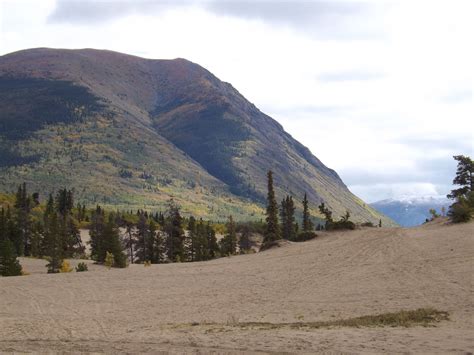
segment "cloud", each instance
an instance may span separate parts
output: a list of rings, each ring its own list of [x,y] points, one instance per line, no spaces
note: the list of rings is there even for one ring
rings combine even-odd
[[[66,23],[82,25],[104,23],[129,15],[156,15],[178,7],[197,7],[219,16],[228,16],[248,20],[258,20],[273,26],[283,26],[309,33],[317,38],[329,39],[379,38],[381,25],[375,31],[373,25],[376,21],[364,21],[376,8],[367,2],[341,1],[306,1],[302,0],[286,1],[258,0],[165,0],[119,0],[115,1],[105,0],[57,0],[55,8],[48,18],[48,23]]]
[[[149,1],[145,0],[124,0],[114,1],[92,0],[57,0],[55,10],[48,16],[47,23],[64,23],[84,25],[101,23],[105,23],[125,16],[137,14],[140,15],[156,15],[174,7],[182,6],[192,4],[188,1],[170,0]]]
[[[367,16],[374,8],[366,2],[328,1],[306,1],[298,0],[294,1],[246,0],[241,0],[235,1],[231,0],[229,1],[209,1],[206,5],[206,9],[220,15],[231,16],[253,20],[260,20],[274,25],[285,26],[302,30],[306,32],[310,32],[320,38],[338,38],[373,37],[374,33],[371,32],[369,27],[358,21],[358,20]]]

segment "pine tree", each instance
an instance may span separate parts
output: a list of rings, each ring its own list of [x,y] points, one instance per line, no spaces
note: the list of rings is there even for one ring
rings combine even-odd
[[[167,216],[165,224],[164,230],[167,236],[166,244],[167,248],[167,256],[170,261],[184,261],[184,240],[185,236],[184,231],[182,227],[182,218],[180,214],[179,207],[175,204],[173,200],[170,200],[168,204]]]
[[[115,216],[112,214],[110,214],[108,220],[103,230],[102,236],[103,242],[103,247],[105,251],[105,257],[107,256],[107,252],[112,254],[114,260],[113,265],[114,267],[123,268],[127,266],[127,260],[126,256],[123,252],[122,244],[121,244],[118,227],[115,221]]]
[[[325,225],[325,229],[327,230],[331,229],[332,223],[333,225],[332,211],[327,207],[326,207],[324,202],[322,202],[318,207],[319,210],[321,214],[325,216],[325,221],[326,219]]]
[[[235,223],[232,216],[229,216],[228,221],[226,225],[227,229],[227,233],[221,241],[221,254],[224,255],[232,255],[236,254],[237,241],[236,228]]]
[[[32,224],[31,218],[32,200],[28,195],[25,182],[17,188],[18,190],[16,195],[14,207],[15,207],[15,223],[17,228],[18,234],[19,232],[17,243],[15,246],[17,250],[18,255],[23,255],[30,256],[30,244],[31,222]]]
[[[17,258],[14,247],[11,241],[7,238],[0,241],[0,276],[18,276],[22,275],[22,268]]]
[[[298,228],[295,219],[294,215],[295,213],[295,209],[293,200],[291,196],[287,195],[282,201],[280,210],[281,224],[282,235],[283,239],[291,240],[295,240]]]
[[[250,229],[248,226],[244,225],[241,230],[241,232],[239,240],[239,250],[242,255],[250,250],[251,250],[251,246],[252,246],[250,238],[251,232],[250,234]]]
[[[90,239],[89,243],[91,248],[91,258],[97,262],[102,263],[105,261],[106,251],[104,247],[102,238],[103,232],[105,225],[105,214],[101,207],[97,206],[95,211],[91,214],[91,222],[89,231]]]
[[[471,219],[474,212],[474,181],[473,177],[474,169],[474,163],[470,157],[459,155],[453,158],[458,161],[456,175],[452,184],[461,186],[460,188],[452,190],[448,197],[456,200],[449,208],[448,215],[453,223],[467,222]]]
[[[196,219],[192,216],[190,216],[188,224],[188,233],[186,239],[185,247],[186,249],[186,254],[187,260],[191,261],[191,262],[196,260],[197,250],[199,242],[198,240],[197,229]]]
[[[450,194],[446,197],[453,199],[461,197],[466,197],[469,193],[474,191],[474,180],[473,176],[474,172],[474,162],[469,156],[458,155],[453,157],[458,163],[457,168],[456,175],[453,181],[453,185],[458,185],[462,187],[452,190]]]
[[[219,248],[217,241],[216,234],[209,221],[206,226],[207,247],[207,258],[206,260],[215,258],[218,256]]]
[[[309,211],[309,205],[307,197],[307,195],[305,192],[304,198],[302,202],[303,206],[303,222],[302,224],[303,232],[308,232],[313,231],[314,228]]]
[[[154,263],[159,263],[161,260],[160,256],[157,254],[160,248],[157,245],[159,242],[158,228],[155,221],[152,218],[149,222],[148,227],[147,250],[147,260],[151,263],[156,264]]]
[[[273,184],[273,175],[272,171],[268,171],[267,175],[268,191],[267,197],[266,220],[266,227],[264,233],[264,244],[280,239],[281,239],[280,230],[278,220],[278,206],[275,198],[275,194]]]
[[[45,225],[44,238],[44,255],[48,258],[49,262],[46,267],[48,268],[48,273],[58,273],[60,270],[63,261],[64,255],[63,243],[61,238],[60,231],[60,224],[58,214],[54,211],[47,216],[47,225]]]
[[[135,237],[136,243],[135,252],[135,256],[138,262],[142,263],[149,260],[149,252],[148,248],[150,245],[150,235],[147,221],[146,217],[144,213],[139,213],[139,220],[137,224],[136,232]]]

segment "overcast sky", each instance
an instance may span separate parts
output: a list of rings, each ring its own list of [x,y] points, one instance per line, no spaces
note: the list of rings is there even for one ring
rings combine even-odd
[[[0,0],[0,54],[36,47],[109,49],[150,58],[164,59],[182,57],[202,65],[223,80],[229,82],[260,109],[280,122],[288,132],[305,145],[328,166],[335,169],[353,192],[369,202],[386,198],[410,195],[444,195],[449,191],[455,169],[454,154],[473,155],[473,27],[474,1],[447,0],[443,1],[273,1],[257,0],[235,1],[168,1]]]

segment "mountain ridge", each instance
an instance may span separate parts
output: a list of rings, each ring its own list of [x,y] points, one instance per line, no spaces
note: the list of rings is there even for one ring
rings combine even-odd
[[[274,170],[278,198],[289,192],[299,200],[306,191],[316,212],[316,204],[324,201],[338,214],[343,214],[347,208],[358,221],[383,219],[388,223],[392,222],[366,205],[349,191],[335,171],[327,167],[304,146],[288,134],[281,125],[244,98],[232,85],[221,81],[206,69],[185,59],[162,60],[146,59],[126,54],[92,49],[64,50],[41,48],[11,53],[0,57],[0,80],[5,91],[10,91],[10,102],[24,100],[25,112],[16,122],[27,122],[34,114],[32,137],[20,139],[3,139],[3,146],[9,145],[23,157],[26,147],[36,146],[41,161],[36,166],[43,169],[45,147],[38,148],[38,136],[54,140],[54,135],[44,130],[59,129],[65,132],[61,142],[64,146],[81,144],[90,135],[88,150],[92,148],[92,137],[97,132],[95,153],[98,165],[112,164],[111,170],[102,172],[104,177],[118,169],[131,169],[134,177],[129,181],[110,179],[119,185],[143,185],[141,189],[154,189],[157,181],[136,181],[141,167],[155,164],[151,172],[144,171],[142,176],[150,175],[155,178],[165,170],[170,176],[167,180],[177,181],[168,192],[163,185],[156,194],[171,197],[179,189],[178,200],[186,200],[186,189],[192,190],[199,186],[210,196],[216,188],[227,199],[233,200],[228,207],[237,201],[241,206],[264,202],[266,185],[265,174],[267,170]],[[3,132],[7,132],[5,112],[11,112],[20,104],[10,105],[4,99],[0,104],[5,117],[0,117]],[[21,167],[28,169],[28,164],[21,164],[19,169],[7,165],[0,170],[0,176],[18,175]],[[138,153],[130,154],[132,140],[146,152],[140,166],[135,160]],[[75,102],[61,93],[80,90],[77,96],[81,101]],[[40,112],[43,105],[50,111],[55,107],[61,107],[56,121],[54,112]],[[195,173],[180,168],[181,160],[190,169]],[[165,154],[155,155],[159,145]],[[53,165],[60,170],[64,167],[64,162]],[[171,162],[170,156],[179,158],[180,162]],[[69,135],[79,137],[71,144]],[[35,90],[29,80],[37,80]],[[107,136],[115,134],[119,143]],[[64,172],[58,172],[54,176],[59,179]],[[32,181],[31,173],[22,175]],[[157,144],[155,148],[150,147],[150,140]],[[99,154],[112,148],[110,154]],[[254,206],[250,209],[255,214],[258,209]],[[102,126],[95,131],[91,127]],[[83,161],[91,169],[93,165]],[[86,192],[79,198],[86,198]]]

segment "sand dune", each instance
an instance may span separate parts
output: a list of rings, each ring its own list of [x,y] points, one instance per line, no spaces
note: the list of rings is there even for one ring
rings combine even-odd
[[[312,353],[320,351],[390,353],[413,352],[465,353],[474,349],[474,311],[472,282],[474,246],[473,237],[474,224],[453,225],[433,224],[411,229],[396,228],[384,229],[372,228],[347,232],[325,233],[316,239],[305,243],[294,243],[260,253],[220,259],[207,262],[144,266],[135,264],[124,270],[109,270],[92,264],[90,272],[52,275],[42,274],[45,262],[24,258],[22,262],[31,276],[0,278],[0,351],[63,351],[151,353],[167,352],[190,353],[220,353],[265,352]],[[298,329],[282,328],[270,330],[248,329],[234,326],[240,322],[268,322],[272,323],[322,321],[414,309],[428,306],[450,313],[450,320],[439,323],[435,327]]]

